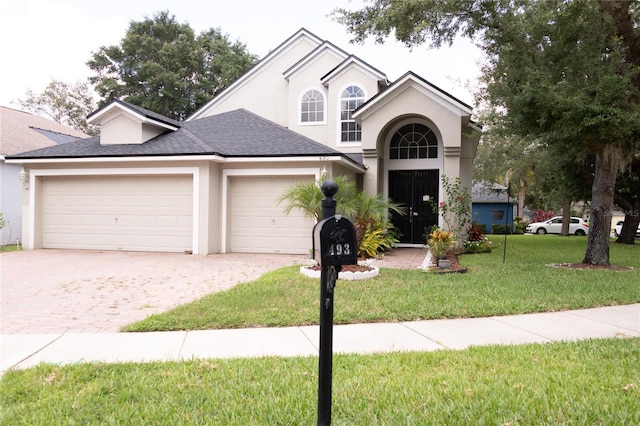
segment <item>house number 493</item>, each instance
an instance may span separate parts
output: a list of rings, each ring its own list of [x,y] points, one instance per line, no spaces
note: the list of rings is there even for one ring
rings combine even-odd
[[[351,253],[351,248],[349,243],[346,243],[342,244],[331,244],[329,250],[329,255],[331,256],[335,256],[350,255]]]

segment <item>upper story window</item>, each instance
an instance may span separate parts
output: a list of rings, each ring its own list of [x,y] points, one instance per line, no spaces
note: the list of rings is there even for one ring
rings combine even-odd
[[[349,86],[342,92],[341,99],[341,115],[340,119],[341,123],[341,142],[345,143],[352,142],[361,142],[361,127],[356,121],[352,119],[352,114],[358,107],[364,103],[365,97],[364,91],[359,86]]]
[[[313,89],[303,94],[301,101],[301,112],[300,119],[302,123],[307,123],[324,122],[324,96],[320,91]]]
[[[434,158],[438,158],[438,147],[436,135],[430,128],[422,124],[412,123],[402,127],[392,136],[390,144],[390,159],[413,159]]]

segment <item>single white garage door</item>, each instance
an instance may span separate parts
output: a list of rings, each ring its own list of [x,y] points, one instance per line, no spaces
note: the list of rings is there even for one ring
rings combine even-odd
[[[170,176],[67,176],[43,178],[41,189],[42,243],[43,248],[91,249],[110,250],[178,252],[192,249],[193,188],[191,175]]]
[[[298,176],[276,177],[260,176],[256,177],[232,177],[230,181],[231,252],[308,254],[312,246],[312,232],[314,221],[304,216],[299,210],[295,209],[287,215],[284,211],[284,203],[279,206],[278,202],[285,190],[301,181],[313,182],[313,178]]]

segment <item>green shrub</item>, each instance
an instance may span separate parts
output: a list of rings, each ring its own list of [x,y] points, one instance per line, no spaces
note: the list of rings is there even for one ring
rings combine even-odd
[[[528,226],[529,222],[522,220],[524,219],[520,216],[516,216],[514,219],[513,229],[513,233],[516,234],[524,234],[525,232],[526,227]]]
[[[501,235],[507,234],[511,234],[511,230],[509,226],[504,224],[493,224],[492,227],[492,233],[495,234],[503,234]]]
[[[365,233],[359,246],[358,253],[358,258],[376,258],[381,253],[395,247],[398,241],[394,232],[393,231],[394,229],[390,222],[375,222]]]

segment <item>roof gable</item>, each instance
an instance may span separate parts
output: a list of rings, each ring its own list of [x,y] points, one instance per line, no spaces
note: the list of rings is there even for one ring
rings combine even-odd
[[[327,53],[329,53],[343,60],[349,56],[346,52],[336,46],[328,41],[325,41],[297,62],[282,74],[287,81],[291,77],[300,72],[307,66],[321,56]]]
[[[141,144],[168,130],[175,131],[182,125],[176,121],[157,113],[121,100],[115,99],[105,105],[89,115],[86,120],[91,124],[101,125],[100,140],[102,145],[128,144]]]
[[[369,76],[374,80],[381,81],[385,83],[383,86],[387,84],[387,79],[386,75],[372,66],[356,57],[355,55],[349,55],[345,60],[324,76],[320,80],[325,87],[330,85],[332,81],[338,78],[349,69],[356,67]]]
[[[415,88],[429,98],[456,114],[462,117],[471,117],[473,108],[436,86],[412,72],[407,72],[387,88],[377,94],[362,105],[354,112],[353,117],[357,119],[362,119],[374,112],[385,104],[387,100],[392,99],[400,93],[411,87]]]
[[[307,42],[316,47],[322,44],[323,40],[314,34],[303,28],[302,28],[269,53],[253,67],[247,72],[218,94],[184,121],[189,121],[199,119],[205,117],[216,105],[232,95],[250,80],[296,45],[302,42]]]

